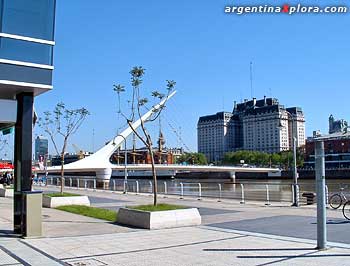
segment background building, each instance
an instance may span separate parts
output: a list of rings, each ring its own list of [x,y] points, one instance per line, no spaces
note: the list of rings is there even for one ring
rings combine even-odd
[[[331,114],[329,118],[329,134],[335,133],[338,132],[345,132],[347,130],[348,126],[348,122],[343,119],[337,120],[335,120],[332,114]]]
[[[305,168],[314,169],[315,165],[315,139],[321,139],[324,141],[325,157],[325,165],[327,169],[350,168],[350,131],[349,133],[347,123],[344,119],[339,120],[335,120],[331,114],[329,120],[329,130],[330,134],[326,135],[321,135],[320,131],[314,131],[313,136],[307,139],[305,147],[305,159],[304,166]]]
[[[37,138],[35,140],[35,160],[37,161],[41,161],[39,160],[46,158],[44,157],[48,155],[48,139],[42,136],[37,136]]]
[[[246,100],[238,104],[234,103],[234,108],[232,113],[226,112],[222,112],[212,115],[200,117],[197,125],[198,143],[198,152],[204,153],[207,157],[209,161],[214,161],[221,160],[226,152],[241,150],[245,150],[258,151],[270,153],[283,151],[292,149],[293,145],[293,135],[296,139],[296,143],[297,147],[305,145],[305,119],[302,110],[298,107],[286,108],[282,105],[280,105],[278,99],[265,97],[259,101],[254,98],[250,101]]]
[[[228,112],[219,112],[214,115],[204,116],[199,118],[198,126],[197,127],[198,151],[205,154],[207,157],[208,161],[215,161],[220,159],[224,153],[233,149],[234,149],[234,136],[233,123],[231,122],[233,114]]]

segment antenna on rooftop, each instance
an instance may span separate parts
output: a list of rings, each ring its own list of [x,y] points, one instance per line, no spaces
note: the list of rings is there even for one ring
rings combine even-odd
[[[253,62],[250,62],[250,80],[251,94],[251,98],[253,98],[253,71],[252,66],[253,68]]]

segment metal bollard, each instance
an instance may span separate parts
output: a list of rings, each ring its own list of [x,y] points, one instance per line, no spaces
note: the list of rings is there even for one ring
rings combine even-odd
[[[270,204],[269,192],[269,188],[267,184],[266,186],[266,198],[267,202],[264,204],[267,206],[271,205]]]
[[[198,200],[201,200],[202,198],[201,199],[202,195],[202,190],[201,183],[198,183],[198,190],[199,188],[198,192],[198,196],[199,196]]]
[[[219,197],[218,202],[221,202],[222,192],[222,188],[220,183],[218,184],[219,190]]]
[[[242,184],[240,184],[241,188],[241,202],[239,203],[244,204],[245,202],[244,187],[244,185]]]
[[[139,194],[139,183],[136,179],[136,194]]]
[[[168,182],[164,181],[164,198],[166,198],[167,190],[167,183]]]
[[[184,187],[182,182],[180,182],[180,184],[181,194],[180,199],[183,199],[184,193]]]
[[[49,178],[51,179],[51,185],[53,185],[53,177]]]
[[[77,179],[77,189],[81,188],[80,187],[80,181],[78,177]]]
[[[116,191],[116,180],[114,178],[113,183],[113,191]]]
[[[69,178],[69,186],[72,187],[72,178]]]
[[[153,191],[152,181],[149,181],[150,189],[150,193],[154,192]]]
[[[87,180],[84,180],[84,187],[86,191],[87,188]]]
[[[326,205],[330,204],[329,203],[329,192],[327,184],[325,187],[326,198],[325,201],[326,201]]]
[[[295,186],[297,191],[296,192],[296,198],[297,196],[296,201],[298,207],[299,205],[299,201],[300,203],[299,198],[299,193],[300,189],[299,191],[299,185],[298,184]]]
[[[93,188],[95,192],[96,189],[96,179],[94,179],[93,182]]]
[[[295,195],[294,190],[294,185],[292,184],[291,186],[292,190],[291,188],[292,192],[292,203],[295,202],[294,195]]]
[[[56,186],[59,186],[60,180],[61,179],[56,178]]]
[[[126,180],[124,180],[123,185],[123,193],[126,194],[127,192],[127,187],[126,189],[127,185]]]

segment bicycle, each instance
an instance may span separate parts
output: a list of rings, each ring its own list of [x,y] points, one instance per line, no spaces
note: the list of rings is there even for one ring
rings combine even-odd
[[[347,203],[348,201],[344,193],[343,192],[344,188],[340,188],[340,193],[333,194],[329,199],[329,204],[333,209],[337,209],[345,202]]]
[[[343,212],[343,216],[348,220],[350,220],[350,200],[346,202],[344,203],[346,204],[344,204],[342,212]]]

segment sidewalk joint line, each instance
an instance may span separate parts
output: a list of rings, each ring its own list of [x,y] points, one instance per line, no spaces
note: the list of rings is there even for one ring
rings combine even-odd
[[[117,255],[121,255],[125,254],[143,252],[147,251],[151,251],[167,249],[181,247],[210,243],[220,241],[230,240],[242,238],[247,237],[242,235],[242,236],[223,238],[217,239],[204,241],[188,243],[186,244],[181,244],[155,248],[139,249],[127,251],[117,252],[108,253],[102,254],[98,254],[82,256],[73,257],[61,258],[61,260],[83,259],[85,258],[96,257],[108,256]]]
[[[67,266],[67,263],[63,262],[60,260],[39,249],[32,245],[28,243],[23,240],[20,240],[18,241],[25,245],[37,252],[54,261],[62,265]]]
[[[12,252],[6,248],[4,246],[0,245],[0,250],[1,250],[14,259],[18,262],[22,264],[24,265],[22,266],[30,266],[32,265],[26,262],[26,261],[22,259]]]

